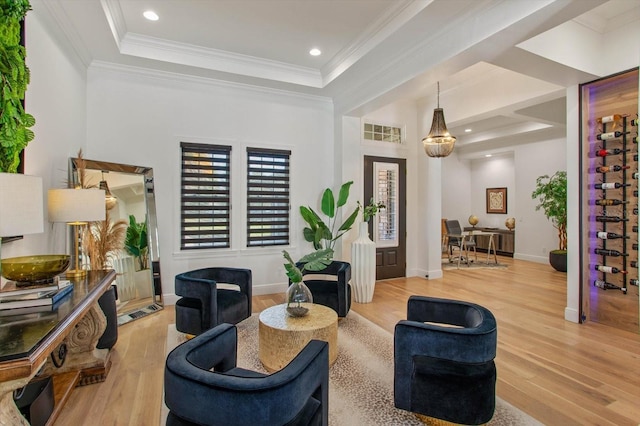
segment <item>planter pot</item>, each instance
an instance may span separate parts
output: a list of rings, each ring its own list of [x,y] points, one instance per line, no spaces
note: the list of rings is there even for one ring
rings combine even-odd
[[[357,303],[370,303],[373,298],[376,276],[376,244],[369,238],[368,231],[368,222],[361,222],[359,229],[359,236],[352,244],[351,252],[352,274],[352,286],[354,290],[354,298]]]
[[[567,272],[567,252],[565,251],[554,250],[549,252],[549,262],[554,269],[560,272]]]

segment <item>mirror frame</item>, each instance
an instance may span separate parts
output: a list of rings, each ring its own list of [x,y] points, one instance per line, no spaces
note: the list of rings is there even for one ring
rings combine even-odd
[[[87,170],[95,170],[103,172],[117,172],[141,175],[143,179],[147,214],[147,229],[149,256],[151,262],[152,304],[146,307],[120,311],[118,313],[118,326],[159,310],[163,308],[162,289],[161,283],[160,260],[155,198],[153,168],[147,167],[130,165],[72,157],[69,160],[69,181],[74,188],[79,184],[77,163],[80,159]]]

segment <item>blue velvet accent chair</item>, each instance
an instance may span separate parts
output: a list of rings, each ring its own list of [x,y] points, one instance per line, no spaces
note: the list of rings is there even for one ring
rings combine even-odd
[[[175,348],[167,357],[164,376],[165,402],[170,411],[167,418],[167,426],[183,425],[242,426],[311,425],[326,426],[328,422],[328,380],[329,374],[328,343],[312,339],[290,363],[281,370],[268,375],[237,367],[237,328],[230,324],[222,324],[199,335]]]
[[[340,261],[332,261],[326,268],[320,271],[303,271],[303,276],[313,275],[313,277],[303,278],[304,284],[308,287],[312,294],[314,303],[323,305],[333,309],[337,313],[338,317],[344,317],[348,314],[351,304],[351,266],[349,263]],[[316,277],[316,275],[334,276],[336,279],[325,279]],[[305,264],[303,262],[295,264],[300,268]],[[289,285],[293,284],[289,279]]]
[[[482,306],[461,301],[417,296],[411,296],[408,301],[407,318],[396,325],[394,333],[394,403],[397,408],[458,424],[475,425],[487,423],[493,416],[495,408],[496,367],[494,362],[497,344],[497,325],[493,314]]]
[[[251,270],[246,269],[222,267],[211,267],[191,271],[180,274],[175,277],[175,293],[183,297],[176,302],[175,310],[176,314],[176,329],[181,332],[193,335],[197,335],[217,325],[224,323],[236,324],[250,316],[252,312],[252,275]],[[218,283],[236,284],[240,290],[218,287]]]

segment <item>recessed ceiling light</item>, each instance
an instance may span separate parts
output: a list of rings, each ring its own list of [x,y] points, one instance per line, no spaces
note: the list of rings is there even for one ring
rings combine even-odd
[[[470,128],[466,128],[468,129],[463,130],[468,133],[472,131],[472,129]]]
[[[148,10],[144,12],[143,15],[146,19],[153,21],[157,21],[159,18],[159,17],[154,11]]]
[[[321,55],[322,52],[317,48],[314,48],[309,51],[309,54],[313,56],[317,56]]]
[[[485,157],[487,158],[492,157],[492,154],[486,154]]]

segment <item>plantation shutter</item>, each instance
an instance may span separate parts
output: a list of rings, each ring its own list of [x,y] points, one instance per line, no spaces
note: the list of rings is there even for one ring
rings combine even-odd
[[[289,245],[289,208],[290,204],[289,177],[290,170],[289,161],[291,151],[251,148],[247,148],[247,243],[247,247]]]
[[[225,248],[230,247],[230,161],[231,146],[197,144],[182,142],[181,187],[181,249],[196,249]]]

